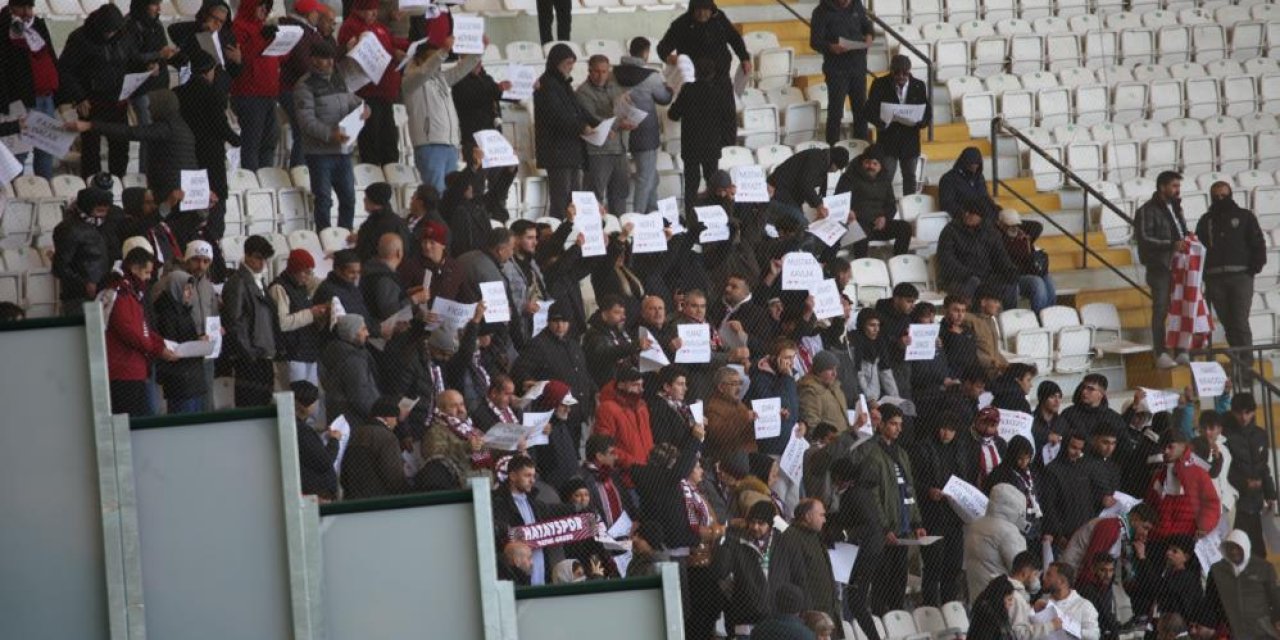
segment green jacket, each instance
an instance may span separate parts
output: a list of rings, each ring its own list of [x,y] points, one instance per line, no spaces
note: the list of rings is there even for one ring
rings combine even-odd
[[[883,529],[887,532],[898,533],[896,525],[899,519],[900,496],[893,461],[886,450],[882,440],[878,436],[855,450],[856,461],[860,464],[871,465],[875,470],[879,481],[875,490]],[[914,480],[908,453],[904,447],[898,444],[898,459],[901,465],[909,496],[914,500]],[[909,508],[910,529],[914,529],[921,527],[921,518],[917,502],[913,501]]]

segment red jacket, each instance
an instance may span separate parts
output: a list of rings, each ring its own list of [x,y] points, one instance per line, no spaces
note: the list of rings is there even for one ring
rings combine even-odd
[[[242,71],[233,79],[230,94],[237,96],[279,97],[280,91],[280,67],[281,57],[265,57],[261,54],[271,42],[262,36],[262,30],[265,23],[258,20],[255,14],[261,0],[242,0],[232,24],[233,31],[242,55]]]
[[[648,407],[641,396],[622,396],[617,391],[615,382],[610,380],[599,394],[599,403],[596,410],[595,432],[613,437],[617,448],[617,461],[615,466],[620,469],[629,469],[632,465],[644,465],[654,444],[650,424]]]
[[[1192,448],[1187,446],[1183,457],[1172,466],[1182,489],[1182,495],[1161,496],[1161,490],[1169,466],[1163,465],[1154,476],[1145,501],[1155,506],[1158,514],[1157,523],[1151,534],[1153,539],[1159,540],[1178,535],[1193,535],[1198,531],[1213,531],[1217,526],[1221,510],[1220,499],[1207,472],[1191,460]]]
[[[396,50],[407,51],[410,43],[407,39],[392,36],[387,28],[380,23],[367,23],[355,11],[343,22],[338,34],[338,44],[345,51],[352,40],[358,38],[366,31],[372,31],[387,52],[392,54]],[[400,98],[401,76],[398,65],[393,59],[384,72],[382,77],[374,84],[369,84],[357,91],[357,95],[364,98],[380,99],[393,102]]]
[[[148,362],[166,349],[163,338],[147,324],[142,305],[137,296],[137,288],[132,278],[115,275],[107,285],[115,291],[115,299],[110,315],[107,320],[106,347],[110,381],[139,381],[148,379]]]

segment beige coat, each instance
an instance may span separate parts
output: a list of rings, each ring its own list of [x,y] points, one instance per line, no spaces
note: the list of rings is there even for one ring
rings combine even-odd
[[[1001,340],[996,318],[991,316],[971,313],[966,315],[966,320],[972,327],[974,331],[978,360],[990,379],[995,379],[1009,364],[1000,351]]]
[[[798,391],[801,419],[812,428],[824,422],[835,426],[839,432],[846,432],[849,428],[847,413],[848,408],[846,399],[838,380],[830,385],[825,384],[815,375],[811,373],[806,375],[798,382]]]

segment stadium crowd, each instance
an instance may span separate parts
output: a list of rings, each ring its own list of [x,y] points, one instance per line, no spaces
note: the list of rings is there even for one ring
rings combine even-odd
[[[296,0],[285,19],[268,19],[274,0],[206,1],[193,22],[158,23],[159,2],[133,0],[128,15],[105,3],[75,29],[58,56],[33,0],[12,0],[0,13],[0,105],[17,100],[79,134],[79,171],[88,181],[54,231],[53,269],[66,315],[100,300],[106,309],[112,409],[143,415],[212,410],[216,379],[234,378],[234,405],[271,404],[273,390],[293,390],[303,489],[327,502],[464,487],[468,477],[490,477],[502,576],[524,586],[649,574],[658,560],[682,566],[686,638],[840,638],[851,620],[867,638],[880,638],[873,616],[906,608],[909,572],[921,577],[913,602],[937,607],[958,599],[970,605],[969,638],[1113,638],[1132,630],[1150,637],[1261,638],[1280,633],[1280,593],[1264,535],[1277,497],[1252,394],[1230,390],[1199,408],[1189,389],[1172,411],[1152,411],[1141,391],[1119,411],[1108,404],[1106,377],[1090,372],[1065,402],[1064,391],[1030,365],[1005,358],[996,318],[1024,298],[1035,311],[1056,303],[1046,257],[1035,245],[1042,228],[993,201],[980,151],[968,148],[939,182],[941,206],[952,216],[937,245],[941,306],[922,301],[917,286],[902,283],[873,305],[859,306],[844,292],[854,276],[847,256],[865,257],[874,241],[911,251],[911,225],[901,219],[892,179],[900,171],[906,194],[915,192],[920,133],[930,107],[908,59],[899,56],[866,95],[866,50],[841,44],[873,38],[861,0],[823,0],[813,16],[813,44],[831,84],[827,141],[841,139],[843,102],[854,104],[853,135],[878,142],[853,158],[839,145],[798,151],[767,174],[768,202],[738,202],[734,176],[718,168],[721,149],[736,142],[731,59],[751,70],[741,36],[711,0],[693,0],[658,43],[636,37],[625,57],[590,56],[585,79],[570,78],[577,55],[565,44],[552,46],[533,95],[536,158],[547,175],[551,221],[516,219],[506,207],[516,170],[488,167],[473,134],[494,127],[507,83],[490,78],[477,55],[456,55],[449,11],[413,21],[408,40],[387,28],[388,14],[373,0],[352,0],[341,20],[317,0]],[[227,144],[247,170],[274,165],[280,104],[293,132],[289,166],[306,165],[314,195],[315,230],[330,226],[336,196],[338,227],[354,225],[356,205],[368,214],[346,247],[322,256],[297,248],[282,257],[267,237],[245,239],[238,262],[223,256]],[[1207,259],[1218,313],[1235,333],[1265,256],[1255,218],[1215,185]],[[639,231],[632,222],[607,235],[587,216],[657,211],[658,104],[683,125],[684,206],[666,217],[659,252],[635,251]],[[1170,171],[1137,216],[1139,250],[1151,285],[1168,293],[1170,256],[1190,232],[1177,205],[1180,177]],[[395,163],[400,145],[411,146],[422,183],[400,212],[395,186],[376,182],[356,203],[353,163]],[[396,64],[354,88],[342,63],[368,32]],[[111,195],[127,164],[129,141],[141,141],[147,185]],[[181,171],[207,169],[210,204],[182,208]],[[696,81],[676,84],[646,62],[653,47],[673,68],[684,55],[694,63]],[[925,118],[883,122],[880,104],[926,104]],[[645,115],[616,120],[599,145],[582,138],[612,116],[620,100]],[[287,56],[263,54],[285,24],[305,32]],[[588,533],[564,543],[538,523],[584,522]],[[829,172],[840,172],[833,194],[850,193],[850,211],[835,214],[826,205]],[[567,38],[569,10],[538,2],[544,41],[554,12]],[[132,99],[119,99],[126,73],[152,73]],[[831,243],[809,229],[835,221],[849,233]],[[935,345],[912,344],[913,327],[938,325]],[[392,105],[407,107],[409,140],[399,140]],[[33,172],[50,178],[56,159],[37,149]],[[354,111],[365,122],[352,141],[340,123]],[[816,288],[830,280],[837,297],[829,314]],[[725,233],[703,214],[716,208],[728,219]],[[169,88],[166,66],[182,69],[182,84]],[[1020,415],[1028,421],[1017,434],[1005,430]]]

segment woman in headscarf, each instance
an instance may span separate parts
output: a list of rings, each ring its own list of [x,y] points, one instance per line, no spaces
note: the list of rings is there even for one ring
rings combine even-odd
[[[148,145],[148,156],[145,171],[148,184],[153,191],[167,197],[181,186],[181,171],[199,169],[195,153],[195,140],[194,135],[181,114],[178,100],[174,92],[167,89],[159,89],[148,93],[151,120],[150,124],[131,126],[125,123],[102,121],[80,121],[66,124],[67,128],[81,132],[96,131],[108,137],[142,141]]]
[[[159,333],[164,339],[179,343],[194,341],[203,339],[201,328],[196,327],[191,312],[191,302],[194,295],[194,278],[184,271],[174,270],[162,278],[156,288],[154,299],[154,313]],[[193,413],[203,410],[208,387],[205,378],[202,358],[184,358],[173,362],[159,362],[156,366],[156,380],[163,389],[168,413]]]
[[[1012,584],[1003,574],[993,579],[976,599],[970,616],[971,622],[967,636],[968,640],[1014,640],[1016,637],[1010,621],[1010,612],[1013,607],[1015,597]]]
[[[1040,531],[1043,512],[1040,505],[1039,490],[1040,480],[1039,471],[1033,469],[1032,462],[1034,457],[1033,444],[1021,435],[1012,437],[1002,460],[985,479],[981,488],[984,492],[989,494],[992,488],[999,484],[1009,484],[1015,487],[1026,497],[1026,518],[1027,526],[1024,533],[1029,548],[1035,548],[1041,537]]]
[[[599,124],[599,120],[590,114],[577,99],[571,77],[576,57],[569,45],[561,43],[553,46],[547,54],[544,74],[538,80],[534,94],[534,111],[541,115],[534,121],[536,159],[538,167],[546,170],[548,194],[547,215],[559,218],[564,217],[571,199],[569,194],[581,188],[581,172],[585,164],[585,142],[580,137]]]

